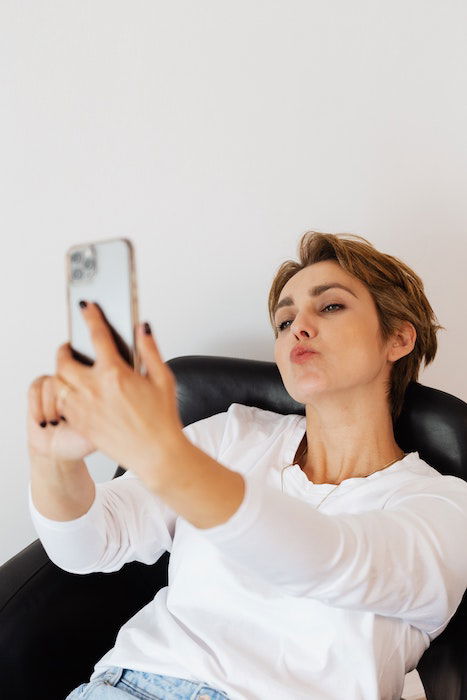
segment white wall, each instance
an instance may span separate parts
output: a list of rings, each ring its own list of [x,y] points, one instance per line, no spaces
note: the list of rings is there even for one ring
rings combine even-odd
[[[465,41],[466,4],[460,1],[394,0],[390,2],[218,0],[168,2],[105,0],[2,0],[0,7],[0,164],[2,254],[1,283],[2,345],[1,506],[0,561],[4,561],[36,538],[27,509],[26,390],[38,374],[54,373],[55,349],[66,340],[63,253],[73,242],[128,235],[136,245],[141,317],[150,321],[165,359],[190,353],[273,360],[273,336],[268,323],[267,296],[274,272],[284,259],[294,258],[301,233],[312,228],[327,232],[352,232],[365,236],[380,249],[402,258],[425,279],[427,295],[446,332],[440,332],[436,364],[420,375],[420,381],[467,399],[465,303],[466,293],[466,91],[467,45]],[[95,456],[88,461],[97,481],[110,478],[116,465]]]

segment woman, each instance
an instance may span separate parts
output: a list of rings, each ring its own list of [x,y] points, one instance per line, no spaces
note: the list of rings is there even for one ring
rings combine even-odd
[[[442,632],[459,605],[467,584],[467,484],[459,478],[442,475],[413,452],[405,455],[394,439],[393,424],[400,413],[406,387],[436,355],[438,326],[419,277],[400,260],[380,252],[362,237],[306,232],[299,244],[299,262],[289,261],[279,267],[269,294],[269,312],[275,335],[275,360],[289,395],[306,406],[306,415],[283,415],[235,403],[225,412],[183,427],[178,416],[174,376],[160,357],[154,339],[139,329],[138,341],[147,375],[134,374],[120,359],[96,306],[83,307],[98,359],[91,369],[73,361],[68,344],[58,350],[56,375],[39,377],[30,386],[28,428],[31,461],[30,506],[33,523],[52,561],[70,572],[115,571],[134,559],[151,565],[167,550],[171,552],[168,586],[121,628],[114,647],[97,663],[90,680],[72,691],[68,698],[229,698],[233,700],[296,699],[400,699],[406,672],[412,670],[432,640]],[[128,468],[123,477],[95,485],[82,459],[96,448]]]

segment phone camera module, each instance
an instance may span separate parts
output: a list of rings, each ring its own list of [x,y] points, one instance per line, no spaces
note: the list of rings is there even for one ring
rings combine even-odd
[[[96,252],[93,246],[89,246],[80,250],[73,251],[70,255],[70,273],[71,281],[79,283],[85,280],[90,280],[95,276],[97,264],[96,257]]]

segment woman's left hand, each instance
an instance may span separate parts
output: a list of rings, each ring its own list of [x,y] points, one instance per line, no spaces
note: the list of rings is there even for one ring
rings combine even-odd
[[[137,475],[149,486],[157,486],[159,476],[158,470],[170,470],[170,457],[176,455],[178,445],[186,440],[178,411],[176,393],[176,379],[168,365],[163,362],[152,334],[144,334],[143,325],[139,324],[137,330],[137,346],[146,370],[146,375],[138,374],[119,354],[108,325],[105,321],[98,306],[89,302],[82,312],[87,324],[95,351],[96,359],[93,366],[89,367],[74,359],[69,342],[61,345],[57,352],[56,373],[53,378],[56,385],[58,399],[57,408],[76,430],[91,441],[97,449]]]

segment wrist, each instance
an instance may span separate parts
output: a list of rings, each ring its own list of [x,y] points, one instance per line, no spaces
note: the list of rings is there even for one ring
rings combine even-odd
[[[84,461],[83,459],[66,459],[55,456],[48,456],[37,454],[31,451],[29,453],[29,460],[31,471],[43,471],[49,474],[52,470],[57,471],[63,470],[68,472],[73,470],[82,468]]]
[[[179,432],[173,434],[163,441],[151,439],[151,443],[146,448],[140,458],[132,461],[128,468],[138,475],[148,488],[152,491],[156,493],[163,489],[165,484],[170,481],[182,456],[192,444],[185,435],[181,429]]]

